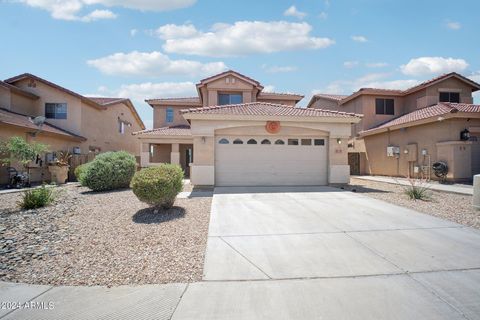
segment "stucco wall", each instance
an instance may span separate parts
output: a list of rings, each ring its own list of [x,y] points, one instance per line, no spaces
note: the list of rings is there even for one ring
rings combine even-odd
[[[184,106],[159,106],[155,105],[153,109],[153,115],[154,119],[153,126],[154,128],[158,128],[175,125],[189,125],[189,123],[185,120],[180,112],[181,110],[190,108],[191,106],[186,105]],[[174,112],[174,118],[172,123],[166,123],[166,109],[169,107],[173,108]]]
[[[11,105],[11,93],[9,89],[5,88],[2,86],[0,86],[0,108],[10,109]]]
[[[471,126],[476,126],[480,125],[480,119],[449,119],[441,122],[437,122],[379,134],[365,137],[364,140],[367,152],[368,166],[367,170],[369,174],[378,175],[401,176],[407,176],[409,172],[408,154],[403,153],[408,144],[417,144],[417,165],[428,165],[428,156],[421,155],[422,149],[425,149],[430,157],[430,165],[439,160],[437,153],[437,147],[435,143],[449,141],[458,141],[462,130]],[[391,157],[387,157],[387,146],[400,146],[400,154],[398,159]],[[458,177],[458,173],[453,175]]]
[[[33,100],[25,97],[14,92],[11,92],[11,106],[10,110],[19,113],[27,115],[38,115],[35,108],[36,100]]]
[[[337,101],[332,101],[332,100],[319,97],[318,97],[312,105],[311,107],[313,108],[317,108],[331,110],[339,110],[340,107],[339,106]]]

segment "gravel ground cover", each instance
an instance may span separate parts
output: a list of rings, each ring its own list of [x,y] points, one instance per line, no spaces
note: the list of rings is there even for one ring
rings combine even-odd
[[[430,190],[428,192],[430,199],[427,201],[418,200],[414,201],[409,199],[404,193],[405,187],[381,182],[368,181],[354,178],[351,178],[350,185],[344,189],[351,190],[355,189],[357,193],[361,193],[367,196],[416,210],[417,211],[465,225],[480,229],[480,210],[475,210],[472,206],[472,196],[449,193]]]
[[[0,280],[5,281],[55,285],[103,285],[110,286],[130,284],[147,284],[177,282],[193,282],[201,279],[208,228],[211,198],[177,199],[173,208],[166,211],[154,210],[138,200],[130,190],[96,193],[75,184],[58,188],[58,200],[52,206],[35,210],[20,210],[17,206],[21,193],[0,194]]]

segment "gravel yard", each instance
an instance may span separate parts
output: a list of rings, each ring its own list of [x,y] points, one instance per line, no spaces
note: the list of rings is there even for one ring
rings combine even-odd
[[[202,275],[211,201],[210,197],[185,199],[177,199],[175,207],[165,212],[155,212],[145,204],[139,201],[130,190],[96,193],[91,192],[86,188],[74,184],[58,188],[59,194],[57,202],[52,206],[36,210],[21,211],[16,204],[20,198],[20,193],[0,194],[0,280],[7,281],[55,285],[102,285],[111,286],[129,284],[149,284],[175,282],[191,282],[200,280]]]
[[[353,178],[351,178],[350,185],[344,189],[350,190],[355,189],[358,193],[394,204],[413,209],[417,211],[465,225],[480,229],[480,210],[475,210],[472,206],[472,196],[435,191],[429,190],[430,199],[427,201],[418,200],[414,201],[409,199],[404,193],[406,187],[380,182],[369,181]]]

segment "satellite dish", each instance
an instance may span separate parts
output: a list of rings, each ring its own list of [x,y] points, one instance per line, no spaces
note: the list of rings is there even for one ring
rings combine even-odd
[[[32,119],[32,118],[30,119],[32,123],[39,127],[41,127],[44,123],[46,119],[44,116],[38,116],[36,117]]]

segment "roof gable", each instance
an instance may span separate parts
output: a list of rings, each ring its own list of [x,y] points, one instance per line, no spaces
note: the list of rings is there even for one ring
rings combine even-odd
[[[230,70],[202,79],[197,85],[197,87],[201,87],[207,84],[225,77],[229,76],[233,76],[246,82],[256,87],[260,88],[260,91],[264,87],[257,81],[236,71],[232,70]]]

